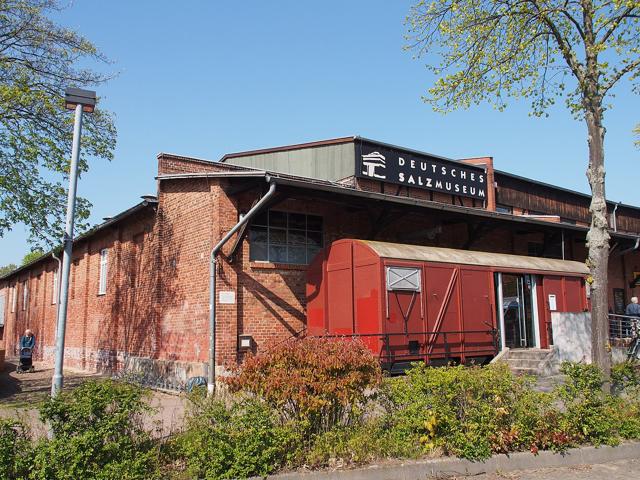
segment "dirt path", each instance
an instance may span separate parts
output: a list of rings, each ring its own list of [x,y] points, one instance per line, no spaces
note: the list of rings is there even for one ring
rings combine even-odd
[[[28,425],[36,436],[44,434],[45,428],[39,418],[38,409],[41,403],[49,398],[53,373],[53,367],[38,362],[34,364],[36,372],[25,374],[19,374],[15,372],[17,362],[8,360],[4,370],[0,372],[0,418],[18,418]],[[184,395],[153,391],[150,400],[150,404],[156,411],[144,418],[145,427],[159,436],[166,436],[181,428],[187,401]],[[70,389],[76,387],[88,379],[107,378],[103,375],[71,369],[64,369],[64,389]]]

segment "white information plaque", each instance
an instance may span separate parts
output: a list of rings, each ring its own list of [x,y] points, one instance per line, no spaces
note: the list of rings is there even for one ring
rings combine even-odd
[[[219,303],[222,304],[236,304],[235,291],[220,291],[219,294]]]

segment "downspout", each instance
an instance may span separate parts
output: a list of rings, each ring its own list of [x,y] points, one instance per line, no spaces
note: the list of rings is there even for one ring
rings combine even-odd
[[[265,178],[269,184],[269,188],[266,194],[244,215],[240,218],[238,222],[213,248],[210,255],[210,291],[209,300],[210,304],[209,327],[210,332],[209,339],[209,348],[208,391],[211,395],[215,390],[215,383],[216,379],[215,372],[216,346],[216,304],[215,300],[216,290],[217,256],[221,249],[226,243],[242,226],[250,221],[261,209],[275,193],[276,188],[276,184],[268,175]]]
[[[612,215],[612,221],[613,225],[612,225],[614,232],[617,232],[617,223],[616,212],[621,202],[617,202],[613,210]]]

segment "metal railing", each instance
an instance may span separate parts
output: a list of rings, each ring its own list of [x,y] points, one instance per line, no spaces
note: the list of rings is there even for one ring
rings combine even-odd
[[[609,314],[609,338],[612,340],[631,340],[637,332],[639,318],[634,316],[613,314]]]
[[[465,356],[475,356],[496,355],[499,350],[499,333],[497,329],[493,328],[488,330],[465,330],[410,332],[404,333],[358,333],[323,335],[318,337],[327,338],[350,338],[364,340],[370,338],[382,339],[383,344],[379,356],[382,363],[390,364],[405,360],[420,360],[443,359],[447,361]],[[472,341],[466,340],[465,335],[485,335],[489,337],[485,342],[476,339]],[[391,341],[398,337],[406,337],[405,343]],[[423,337],[427,340],[423,342],[415,340],[416,336]]]

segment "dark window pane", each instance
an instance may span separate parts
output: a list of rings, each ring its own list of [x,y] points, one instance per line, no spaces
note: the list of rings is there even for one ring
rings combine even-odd
[[[268,224],[268,212],[266,211],[262,212],[255,216],[251,223],[254,225],[267,226]]]
[[[322,247],[323,243],[323,237],[321,232],[308,232],[307,239],[308,237],[308,244],[315,247]]]
[[[292,213],[290,214],[289,215],[289,228],[291,228],[302,229],[302,230],[306,229],[306,215],[302,214]]]
[[[287,240],[286,230],[282,229],[278,229],[270,228],[269,231],[269,240],[270,244],[286,244]]]
[[[269,211],[269,227],[277,227],[286,228],[287,224],[287,213],[283,212],[275,211]]]
[[[311,262],[317,254],[321,249],[316,247],[307,247],[307,263],[311,263]]]
[[[249,238],[250,244],[256,242],[267,243],[267,227],[260,227],[252,226],[250,230]]]
[[[268,261],[267,248],[267,243],[252,242],[250,245],[250,261]]]
[[[289,253],[288,262],[295,264],[306,264],[306,257],[305,246],[302,247],[289,247]]]
[[[288,242],[289,244],[298,245],[305,245],[306,243],[306,236],[304,230],[290,230],[288,236]]]
[[[307,215],[307,229],[310,230],[321,231],[322,229],[323,220],[322,217],[309,215],[308,217]]]
[[[287,263],[287,246],[278,246],[270,245],[269,250],[269,261],[276,263]]]

